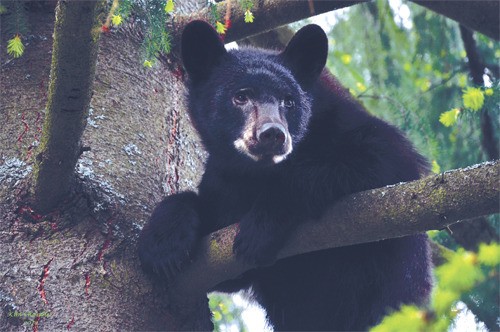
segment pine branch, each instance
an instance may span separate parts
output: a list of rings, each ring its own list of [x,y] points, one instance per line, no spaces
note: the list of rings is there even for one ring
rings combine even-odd
[[[313,221],[303,224],[297,229],[279,254],[279,259],[309,252],[420,233],[428,230],[443,229],[460,220],[499,212],[499,181],[500,163],[495,161],[481,164],[472,167],[450,171],[437,175],[432,175],[420,180],[367,191],[348,196],[331,207],[319,221]],[[187,269],[181,272],[175,284],[170,288],[171,292],[170,297],[171,303],[185,311],[209,290],[220,282],[234,278],[253,267],[236,260],[232,252],[233,241],[237,231],[237,225],[231,225],[204,238],[197,255]]]

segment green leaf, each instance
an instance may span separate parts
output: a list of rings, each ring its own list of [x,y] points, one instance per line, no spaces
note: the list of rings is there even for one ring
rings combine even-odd
[[[447,290],[454,292],[464,292],[468,291],[478,282],[483,280],[484,276],[477,262],[477,256],[473,253],[460,249],[450,258],[449,262],[440,266],[435,269],[436,276],[438,277],[440,285],[445,286]]]
[[[6,7],[0,4],[0,15],[6,13],[7,11]]]
[[[254,16],[252,12],[248,9],[245,12],[245,17],[244,19],[245,23],[253,23],[254,19]]]
[[[341,60],[344,64],[348,65],[352,60],[352,56],[349,54],[344,54],[341,56]]]
[[[173,0],[168,0],[164,8],[165,12],[168,13],[172,13],[174,10],[174,4]]]
[[[441,173],[441,169],[439,164],[438,164],[436,160],[433,160],[432,162],[432,166],[431,171],[436,174],[437,174]]]
[[[498,266],[500,263],[500,244],[498,243],[493,243],[491,244],[481,244],[479,247],[478,257],[478,261],[482,264],[493,267]]]
[[[121,15],[113,15],[111,21],[114,26],[118,26],[122,23],[123,19],[122,19]]]
[[[365,92],[367,90],[366,86],[362,83],[360,82],[356,82],[356,86],[359,91],[361,92]]]
[[[457,108],[455,108],[451,110],[446,112],[441,113],[440,117],[439,118],[439,122],[441,122],[444,126],[449,127],[455,124],[458,118],[459,113],[460,115],[460,110]]]
[[[457,302],[460,298],[460,293],[458,292],[447,289],[443,289],[439,286],[434,289],[432,297],[432,306],[433,308],[439,316],[444,315],[449,315],[453,304]]]
[[[416,307],[414,306],[402,306],[400,311],[395,312],[390,315],[385,317],[379,325],[371,329],[370,332],[398,332],[402,331],[409,332],[418,332],[425,331],[426,322],[425,321],[425,313]]]
[[[213,312],[213,317],[214,321],[220,321],[222,318],[222,314],[218,311],[213,311],[212,314]]]
[[[143,66],[149,68],[151,68],[153,66],[153,62],[149,60],[145,60],[143,63]]]
[[[468,79],[467,75],[463,74],[459,74],[458,77],[458,83],[457,81],[458,86],[463,87],[465,87],[467,83]]]
[[[24,46],[19,35],[16,35],[16,36],[8,41],[7,50],[8,54],[9,54],[15,58],[21,57],[24,52]]]
[[[216,29],[217,33],[221,34],[225,34],[226,32],[226,27],[219,21],[217,21],[216,24]]]
[[[484,93],[480,90],[482,89],[469,87],[462,91],[464,92],[463,93],[462,97],[463,99],[463,103],[465,107],[470,109],[474,111],[478,111],[479,110],[483,107],[484,103]]]

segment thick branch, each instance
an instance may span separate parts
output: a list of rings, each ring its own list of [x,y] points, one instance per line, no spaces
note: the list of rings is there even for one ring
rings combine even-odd
[[[365,2],[369,0],[340,0],[332,1],[310,0],[297,0],[293,1],[283,0],[260,0],[252,10],[255,16],[255,21],[251,24],[244,23],[244,13],[241,7],[235,1],[231,1],[231,26],[225,37],[225,41],[230,42],[253,36],[299,20],[323,13]],[[498,1],[444,1],[412,0],[416,3],[457,21],[462,24],[495,39],[499,40],[499,19],[498,12],[500,8]],[[213,17],[208,9],[206,8],[190,15],[176,17],[171,30],[173,43],[172,56],[177,57],[179,53],[179,45],[180,35],[185,25],[190,21],[196,19],[211,21]],[[221,20],[225,17],[227,9],[227,1],[223,1],[217,4],[217,13]]]
[[[231,42],[272,30],[280,26],[287,24],[316,15],[368,1],[370,0],[339,0],[333,1],[311,0],[261,0],[254,3],[254,7],[252,11],[255,17],[254,23],[249,24],[244,22],[244,11],[237,1],[231,1],[231,26],[224,37],[225,42]],[[173,26],[173,47],[172,52],[174,56],[178,55],[180,48],[179,42],[181,33],[185,25],[192,20],[198,19],[210,21],[214,18],[207,7],[202,10],[190,15],[176,17]],[[217,13],[223,22],[226,13],[228,1],[224,1],[217,4]]]
[[[482,33],[487,36],[496,40],[499,40],[500,35],[499,34],[500,17],[498,14],[500,10],[500,2],[496,0],[487,0],[479,1],[475,0],[463,1],[446,0],[442,1],[430,0],[413,0],[411,1],[450,18],[471,29]]]
[[[62,202],[70,194],[75,177],[75,166],[80,153],[80,142],[85,126],[88,113],[97,56],[97,46],[100,34],[99,13],[103,1],[59,1],[56,12],[56,20],[54,30],[54,38],[49,96],[40,147],[38,153],[35,168],[34,206],[42,213],[48,212]]]
[[[428,230],[441,229],[459,220],[495,213],[499,211],[499,179],[500,163],[496,161],[481,164],[473,167],[446,172],[442,174],[429,176],[420,180],[358,193],[345,198],[330,208],[320,220],[302,224],[294,233],[279,254],[279,258],[330,248],[380,240],[424,232]],[[176,284],[172,286],[171,300],[183,302],[197,297],[221,282],[236,277],[252,267],[244,264],[234,258],[232,251],[233,240],[237,232],[237,225],[232,225],[210,235],[204,239],[199,252],[190,266],[180,275]]]

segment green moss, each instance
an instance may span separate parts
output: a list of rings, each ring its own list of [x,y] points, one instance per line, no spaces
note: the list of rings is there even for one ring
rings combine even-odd
[[[213,237],[210,241],[210,246],[208,254],[210,262],[216,264],[221,264],[219,263],[230,261],[233,256],[232,250],[227,248],[232,248],[232,246],[227,244],[223,236],[219,237]]]
[[[216,238],[210,240],[210,244],[209,257],[211,262],[215,262],[220,261],[224,259],[224,249],[222,244]]]
[[[446,196],[447,192],[443,187],[439,186],[434,190],[430,193],[429,198],[431,204],[437,207],[438,207],[444,204],[446,200]]]

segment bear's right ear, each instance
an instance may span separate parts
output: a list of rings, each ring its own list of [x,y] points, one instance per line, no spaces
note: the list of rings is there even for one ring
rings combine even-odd
[[[182,34],[181,49],[182,60],[185,68],[191,80],[196,81],[207,79],[210,74],[213,67],[219,63],[221,57],[226,54],[226,49],[218,34],[210,24],[204,21],[196,20],[187,24]]]
[[[300,29],[293,37],[284,50],[279,56],[284,60],[285,65],[289,67],[299,84],[306,88],[316,81],[326,64],[328,52],[328,39],[324,31],[318,25],[310,24]]]

